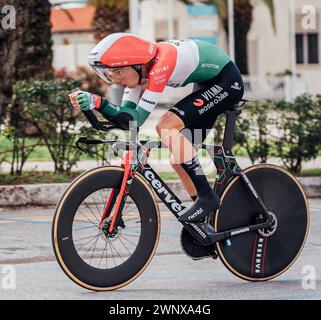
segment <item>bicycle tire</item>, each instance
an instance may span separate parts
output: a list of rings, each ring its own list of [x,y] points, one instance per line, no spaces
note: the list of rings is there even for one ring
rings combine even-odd
[[[137,205],[137,213],[141,220],[139,229],[140,233],[137,242],[137,247],[125,262],[112,268],[108,268],[107,259],[108,254],[106,250],[106,268],[100,268],[100,266],[93,266],[81,258],[80,254],[77,250],[73,234],[73,229],[74,219],[83,201],[95,192],[106,189],[115,188],[120,188],[124,170],[122,167],[118,167],[106,166],[87,171],[74,180],[65,192],[57,206],[53,220],[52,231],[52,241],[53,247],[58,263],[66,275],[77,284],[87,289],[95,291],[108,291],[118,289],[132,282],[146,269],[155,253],[159,239],[160,233],[160,218],[159,209],[153,191],[142,176],[137,173],[134,178],[130,189],[129,196],[132,200],[133,205]],[[92,260],[95,261],[94,253],[92,253]],[[109,242],[108,238],[105,243]],[[120,256],[121,259],[125,257]]]
[[[225,266],[235,275],[242,279],[249,281],[267,281],[279,276],[290,268],[299,256],[304,246],[309,229],[310,215],[306,197],[302,188],[294,176],[279,166],[263,164],[250,167],[244,171],[269,212],[274,212],[278,227],[270,229],[270,235],[264,230],[240,234],[227,241],[217,242],[216,246],[218,255]],[[253,196],[238,175],[227,185],[221,196],[221,205],[214,217],[214,227],[219,232],[253,224],[255,223],[255,218],[260,210]]]

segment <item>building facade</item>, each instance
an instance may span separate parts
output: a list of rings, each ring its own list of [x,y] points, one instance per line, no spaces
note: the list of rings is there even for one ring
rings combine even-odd
[[[95,44],[91,22],[94,16],[95,8],[91,6],[82,6],[84,7],[62,8],[52,8],[51,17],[52,27],[53,47],[54,57],[53,62],[55,70],[63,69],[63,68],[69,71],[75,71],[78,67],[87,66],[87,58],[88,54]]]
[[[248,36],[249,63],[250,75],[254,77],[267,77],[271,75],[283,74],[291,70],[291,65],[292,49],[295,53],[295,62],[297,74],[302,81],[306,83],[307,90],[314,94],[321,93],[321,51],[320,47],[321,39],[321,0],[296,0],[295,15],[295,22],[296,44],[294,49],[291,39],[292,34],[291,29],[291,0],[279,1],[274,1],[276,18],[276,30],[273,30],[270,14],[267,7],[260,0],[254,1],[254,8],[253,23]]]
[[[248,98],[286,98],[291,96],[291,90],[295,90],[296,94],[307,92],[314,94],[321,93],[321,0],[274,0],[276,29],[272,27],[271,16],[267,6],[260,0],[252,0],[253,6],[253,20],[248,37],[248,53],[249,75],[244,77]],[[202,5],[196,1],[189,5],[177,0],[144,0],[139,2],[139,35],[154,41],[160,41],[171,38],[197,38],[216,44],[228,51],[227,38],[215,7]],[[84,1],[76,2],[78,7],[60,9],[54,6],[52,16],[54,48],[54,65],[57,69],[64,67],[69,70],[74,70],[79,66],[87,66],[87,55],[95,43],[91,23],[94,13],[94,7],[84,6]],[[191,91],[191,85],[186,88],[170,89],[164,99],[171,103]],[[292,39],[293,29],[291,29],[291,5],[295,1],[295,35],[296,43],[294,48]],[[293,79],[289,74],[293,67],[293,52],[295,52],[295,67],[298,78]]]

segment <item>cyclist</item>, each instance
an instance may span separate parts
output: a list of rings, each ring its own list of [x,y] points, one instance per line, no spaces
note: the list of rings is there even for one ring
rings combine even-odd
[[[220,203],[219,196],[212,189],[202,169],[192,143],[202,143],[213,126],[218,115],[237,104],[242,98],[244,91],[242,77],[237,67],[223,50],[216,46],[199,40],[185,39],[154,43],[131,34],[121,33],[115,33],[104,38],[91,52],[88,58],[89,64],[102,79],[108,83],[113,83],[126,87],[120,107],[109,102],[104,98],[87,92],[79,91],[73,92],[69,97],[74,107],[87,111],[95,109],[106,118],[114,121],[124,128],[128,128],[130,121],[137,121],[137,125],[141,126],[156,106],[160,97],[166,86],[175,87],[182,87],[190,83],[194,84],[193,92],[177,103],[160,118],[157,124],[156,129],[160,137],[171,152],[171,165],[177,173],[186,189],[195,202],[188,210],[181,215],[179,220],[183,222],[200,222],[211,212],[219,207]],[[201,137],[197,140],[197,135],[192,134],[196,129],[201,132]]]

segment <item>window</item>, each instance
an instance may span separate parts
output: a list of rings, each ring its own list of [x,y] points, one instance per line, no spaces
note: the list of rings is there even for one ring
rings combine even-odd
[[[311,64],[318,64],[319,62],[319,41],[318,34],[309,34],[307,35],[308,39],[308,63]]]
[[[296,34],[296,48],[297,64],[319,64],[320,60],[320,53],[319,34],[315,33],[309,33],[307,34]]]
[[[303,38],[303,34],[297,34],[296,37],[296,54],[297,64],[304,64],[304,53]]]

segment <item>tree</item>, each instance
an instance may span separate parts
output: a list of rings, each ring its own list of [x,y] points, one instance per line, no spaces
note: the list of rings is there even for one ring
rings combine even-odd
[[[52,60],[52,42],[51,37],[50,4],[48,0],[0,0],[0,8],[6,4],[13,5],[16,11],[16,29],[12,30],[7,30],[0,28],[0,122],[3,117],[6,107],[11,104],[13,85],[20,80],[44,80],[53,77]]]
[[[235,61],[240,70],[242,74],[248,74],[248,59],[247,40],[247,36],[251,26],[253,19],[253,5],[251,0],[234,0],[234,20],[235,42]],[[204,2],[213,4],[217,7],[219,15],[223,23],[225,31],[226,31],[228,35],[228,23],[227,4],[227,0],[205,0]],[[275,8],[273,0],[258,0],[263,2],[268,8],[271,15],[272,24],[274,31],[276,31],[275,12]]]
[[[123,32],[129,28],[129,0],[91,0],[88,2],[96,7],[94,18],[92,24],[94,28],[94,35],[97,42],[104,38],[106,36],[116,32]]]

